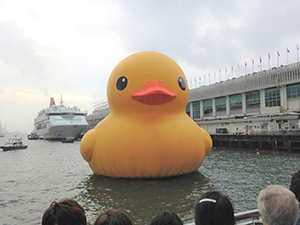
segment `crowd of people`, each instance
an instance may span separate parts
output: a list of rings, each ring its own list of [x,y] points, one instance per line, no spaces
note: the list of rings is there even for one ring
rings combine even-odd
[[[291,183],[289,189],[279,185],[271,185],[260,191],[257,200],[257,205],[262,221],[265,225],[300,225],[299,200],[300,202],[300,170],[292,175]],[[233,206],[229,197],[224,193],[217,191],[210,191],[201,195],[195,204],[194,215],[194,219],[195,225],[233,225],[236,223],[235,219]],[[66,198],[58,202],[52,202],[50,206],[45,210],[42,220],[42,225],[86,225],[87,223],[84,209],[75,200]],[[93,225],[132,225],[132,221],[130,219],[124,212],[115,209],[111,209],[100,213],[96,219]],[[150,223],[150,225],[183,225],[183,223],[176,213],[173,212],[165,211],[155,217]]]

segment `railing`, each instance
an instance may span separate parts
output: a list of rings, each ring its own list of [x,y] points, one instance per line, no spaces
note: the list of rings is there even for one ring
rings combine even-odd
[[[239,225],[251,225],[249,224],[258,225],[263,225],[263,223],[260,218],[260,214],[257,208],[253,210],[246,211],[238,213],[237,213],[233,216],[235,216],[236,224]],[[244,222],[239,222],[242,221]]]
[[[253,210],[245,211],[244,212],[236,213],[234,214],[236,222],[237,225],[263,225],[263,223],[260,218],[260,214],[257,208]],[[184,224],[187,225],[196,225],[193,223],[187,223],[189,224]]]

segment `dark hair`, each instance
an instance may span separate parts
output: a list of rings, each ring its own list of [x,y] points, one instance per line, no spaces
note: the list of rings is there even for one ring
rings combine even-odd
[[[78,204],[75,200],[66,198],[58,202],[55,201],[51,203],[51,204],[46,210],[44,213],[42,220],[42,225],[86,225],[86,218],[84,209]]]
[[[183,225],[182,221],[181,220],[175,213],[167,211],[165,211],[155,217],[150,223],[150,225]]]
[[[132,225],[132,222],[128,216],[123,212],[118,210],[112,209],[109,210],[105,212],[101,212],[98,216],[94,224],[95,225]]]
[[[298,171],[294,173],[293,173],[290,186],[290,191],[292,191],[295,195],[297,200],[300,201],[300,170]]]
[[[235,224],[234,211],[233,206],[228,196],[220,192],[215,191],[211,191],[205,193],[201,195],[195,207],[195,224],[198,225],[231,225]]]

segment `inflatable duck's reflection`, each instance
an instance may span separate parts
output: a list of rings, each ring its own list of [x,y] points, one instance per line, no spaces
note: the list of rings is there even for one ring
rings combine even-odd
[[[115,67],[110,76],[107,87],[107,96],[110,107],[110,114],[94,128],[87,132],[81,140],[80,149],[82,156],[89,164],[94,173],[111,177],[134,178],[157,178],[175,176],[190,173],[197,170],[211,150],[212,142],[210,135],[193,121],[185,112],[188,96],[187,82],[184,73],[176,62],[167,56],[156,52],[147,51],[134,54],[124,59]]]

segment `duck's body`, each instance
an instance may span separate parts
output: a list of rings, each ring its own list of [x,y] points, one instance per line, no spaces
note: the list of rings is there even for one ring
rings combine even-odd
[[[195,123],[185,112],[188,95],[187,88],[178,87],[180,76],[186,82],[182,70],[172,59],[162,54],[154,52],[143,52],[132,55],[119,63],[112,73],[109,81],[107,94],[111,109],[110,114],[95,127],[84,135],[80,147],[82,156],[89,164],[94,173],[107,176],[116,177],[146,178],[167,177],[190,173],[196,171],[200,166],[212,147],[212,142],[209,134]],[[118,81],[121,76],[126,76],[127,81],[124,89],[118,90]]]

